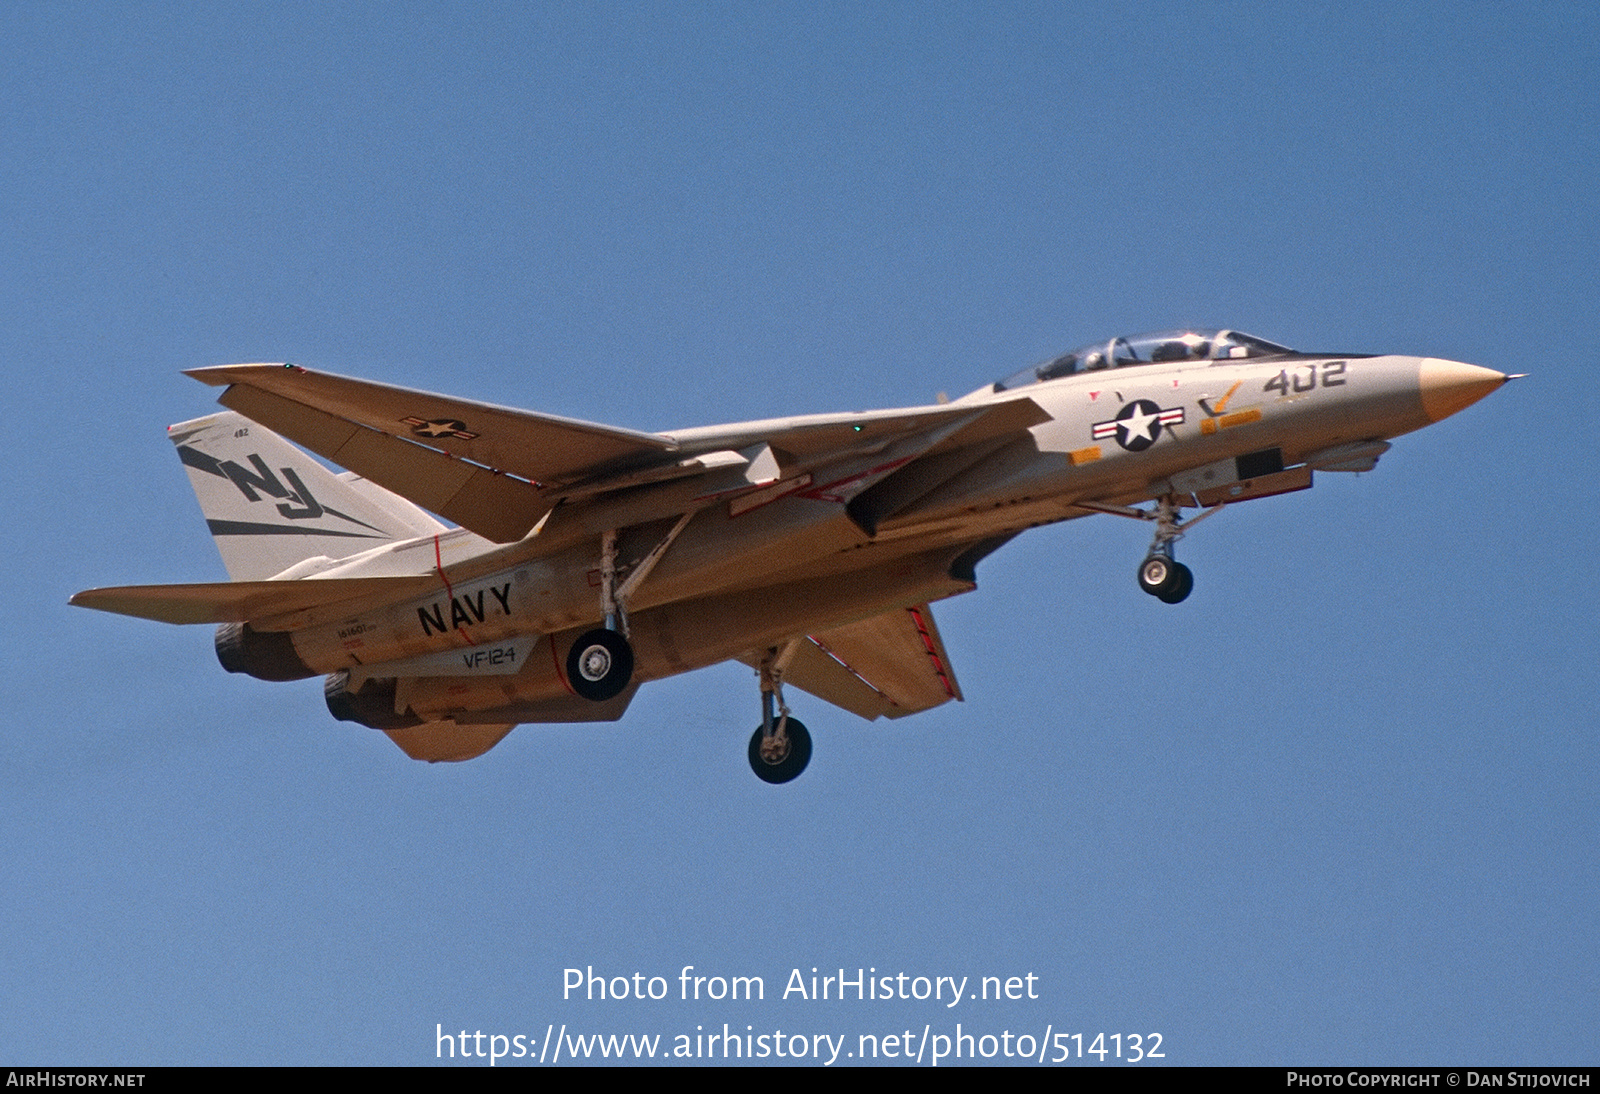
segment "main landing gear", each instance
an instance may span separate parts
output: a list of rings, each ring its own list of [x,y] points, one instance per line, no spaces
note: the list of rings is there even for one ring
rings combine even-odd
[[[749,762],[757,777],[770,784],[782,784],[793,780],[804,771],[812,755],[812,742],[808,730],[799,720],[792,717],[782,695],[782,673],[804,639],[792,640],[783,647],[770,647],[759,666],[762,707],[762,722],[751,738],[748,750]],[[778,713],[774,716],[775,702]]]
[[[571,647],[566,662],[567,678],[573,690],[583,698],[598,702],[611,699],[626,689],[632,678],[635,660],[629,637],[627,602],[691,520],[695,510],[683,515],[663,539],[637,564],[619,585],[617,569],[617,530],[609,530],[602,535],[600,569],[601,604],[604,626],[584,633]]]
[[[1168,604],[1179,604],[1190,595],[1195,584],[1192,571],[1173,557],[1173,545],[1188,528],[1221,509],[1222,503],[1207,508],[1188,521],[1181,520],[1179,515],[1182,507],[1176,495],[1167,495],[1158,499],[1154,508],[1146,509],[1092,502],[1078,502],[1079,507],[1156,523],[1156,531],[1146,557],[1140,565],[1137,576],[1140,589]]]
[[[583,698],[597,702],[608,700],[621,693],[631,681],[634,665],[634,655],[629,639],[624,595],[618,588],[616,571],[617,535],[616,530],[608,530],[601,538],[601,605],[605,626],[583,633],[570,648],[566,662],[566,674],[573,691]]]

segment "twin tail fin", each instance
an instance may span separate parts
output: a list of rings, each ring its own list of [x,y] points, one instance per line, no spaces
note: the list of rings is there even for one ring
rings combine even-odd
[[[232,581],[258,581],[277,576],[310,559],[342,559],[387,543],[440,533],[446,527],[412,503],[352,473],[336,474],[269,430],[236,413],[224,412],[169,427],[169,436],[177,449]]]

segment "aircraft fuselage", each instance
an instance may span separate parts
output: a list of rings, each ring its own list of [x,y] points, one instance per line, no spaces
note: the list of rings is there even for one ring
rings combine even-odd
[[[230,387],[221,400],[371,479],[336,482],[292,454],[265,430],[228,415],[187,424],[174,436],[234,577],[256,585],[92,590],[76,603],[185,622],[197,597],[222,619],[217,652],[226,668],[277,681],[326,674],[334,714],[391,731],[447,723],[461,726],[617,718],[639,684],[736,657],[761,667],[764,692],[776,693],[786,670],[805,688],[864,715],[908,713],[959,696],[926,604],[974,588],[976,561],[1024,529],[1105,511],[1154,522],[1157,534],[1139,576],[1145,590],[1173,604],[1189,595],[1193,575],[1172,557],[1184,506],[1209,514],[1225,504],[1310,487],[1314,471],[1368,471],[1396,437],[1435,422],[1481,398],[1507,378],[1496,371],[1430,357],[1304,355],[1228,331],[1113,339],[939,407],[788,419],[644,435],[543,416],[524,427],[511,411],[311,373],[239,365],[195,374]],[[560,473],[554,486],[516,464],[504,479],[485,460],[519,460],[518,429],[574,446],[530,466]],[[382,488],[428,503],[467,527],[447,529]],[[400,741],[414,756],[460,759],[494,743],[454,751]],[[761,777],[782,782],[757,762],[757,744],[773,749],[771,705],[750,751]],[[326,544],[320,556],[285,535]]]

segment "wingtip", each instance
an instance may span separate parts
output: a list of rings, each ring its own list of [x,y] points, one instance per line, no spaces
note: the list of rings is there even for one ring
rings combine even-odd
[[[264,370],[290,370],[302,373],[308,371],[296,364],[288,362],[269,362],[214,366],[183,370],[183,374],[211,386],[227,386],[240,381],[251,372],[258,372]]]
[[[222,369],[214,367],[183,370],[183,375],[213,386],[220,386],[229,382],[217,375]]]

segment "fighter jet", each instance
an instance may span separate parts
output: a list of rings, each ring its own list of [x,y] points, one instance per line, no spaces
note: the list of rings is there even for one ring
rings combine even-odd
[[[1026,529],[1098,513],[1149,521],[1154,536],[1136,575],[1141,590],[1174,606],[1189,596],[1195,580],[1173,547],[1194,524],[1233,504],[1311,487],[1315,473],[1370,471],[1394,438],[1453,415],[1513,378],[1488,368],[1430,357],[1303,353],[1234,330],[1182,330],[1096,342],[947,402],[904,409],[817,415],[645,433],[269,363],[200,368],[186,374],[220,388],[223,412],[168,428],[231,578],[230,582],[100,588],[75,594],[73,604],[165,622],[219,624],[214,645],[224,669],[275,682],[322,676],[332,716],[382,730],[414,759],[457,762],[486,753],[518,723],[619,720],[640,684],[735,658],[757,671],[761,712],[747,755],[760,779],[781,784],[801,774],[813,751],[810,735],[785,702],[786,683],[866,719],[903,717],[963,697],[929,604],[974,589],[978,562]],[[347,470],[337,475],[283,438]]]

